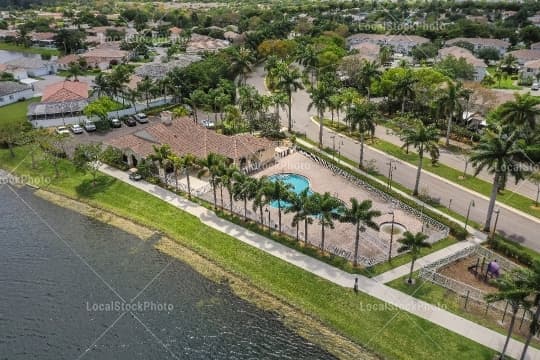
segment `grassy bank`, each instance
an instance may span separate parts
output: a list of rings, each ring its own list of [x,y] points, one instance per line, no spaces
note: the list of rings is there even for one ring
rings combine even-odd
[[[455,169],[440,163],[432,164],[431,159],[423,158],[423,169],[468,189],[488,197],[490,196],[492,184],[479,178],[467,174],[463,179],[463,171]],[[412,150],[407,154],[403,148],[383,140],[377,138],[372,141],[370,140],[366,141],[366,145],[382,151],[417,167],[419,159],[417,154]],[[540,218],[540,210],[532,206],[534,201],[524,196],[505,189],[497,198],[498,201],[519,210],[536,217]],[[354,133],[350,134],[343,124],[336,124],[332,125],[329,120],[325,120],[325,126],[356,139],[359,137]],[[469,172],[472,170],[469,166]]]
[[[60,56],[60,51],[56,49],[52,49],[35,47],[26,47],[12,43],[0,42],[0,50],[12,51],[25,53],[40,54],[50,56]]]
[[[494,352],[474,342],[427,321],[384,305],[381,301],[361,293],[356,294],[352,291],[333,284],[201,224],[198,219],[126,184],[106,176],[101,176],[96,186],[91,186],[91,178],[76,172],[68,161],[61,163],[61,177],[52,181],[47,188],[113,212],[160,231],[181,244],[193,250],[253,284],[261,287],[281,299],[320,320],[347,337],[388,359],[464,359],[491,359]],[[30,169],[30,159],[25,159],[25,150],[17,147],[15,160],[11,158],[6,150],[0,150],[0,164],[7,168],[17,167],[18,173],[34,176],[54,177],[54,172],[48,165],[41,163],[38,169]]]
[[[0,128],[17,126],[21,125],[28,124],[27,117],[28,106],[32,103],[39,102],[41,98],[34,98],[28,100],[17,102],[6,106],[0,107]]]

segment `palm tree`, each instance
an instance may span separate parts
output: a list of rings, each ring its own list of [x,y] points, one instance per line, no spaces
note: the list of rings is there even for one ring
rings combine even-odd
[[[383,46],[380,48],[378,60],[381,66],[383,66],[390,61],[393,55],[393,50],[388,46]]]
[[[188,198],[191,199],[191,190],[190,173],[197,165],[197,158],[193,155],[189,153],[182,156],[181,161],[181,166],[184,170],[184,172],[186,176],[187,187],[188,193]]]
[[[278,214],[278,227],[280,233],[282,228],[281,223],[283,204],[283,202],[290,198],[289,194],[293,186],[278,179],[273,181],[269,181],[265,189],[266,198],[271,202],[277,202]]]
[[[83,71],[79,63],[77,62],[71,62],[67,70],[67,77],[66,77],[68,80],[73,78],[75,82],[79,81],[77,77],[83,75]]]
[[[253,199],[257,191],[257,187],[258,183],[256,179],[249,176],[242,172],[239,171],[234,174],[234,182],[232,190],[235,200],[242,200],[244,204],[244,218],[246,222],[248,218],[247,215],[247,201]]]
[[[415,86],[418,81],[414,76],[412,69],[407,69],[404,74],[401,78],[399,78],[391,92],[395,98],[399,99],[401,103],[401,111],[402,115],[405,111],[406,102],[411,100],[415,98],[416,93]]]
[[[375,133],[376,120],[377,112],[374,104],[370,102],[366,101],[361,101],[354,106],[349,109],[350,112],[346,115],[348,120],[351,124],[351,128],[358,129],[360,136],[360,146],[359,167],[362,168],[363,166],[364,150],[364,144],[365,136],[366,132]]]
[[[341,108],[342,108],[343,104],[343,98],[341,94],[339,93],[335,93],[330,96],[328,100],[329,100],[329,105],[331,112],[331,117],[332,125],[334,122],[334,113],[336,113],[337,117],[337,123],[339,124],[340,120],[339,116]]]
[[[296,55],[296,60],[303,66],[311,73],[311,84],[315,84],[317,68],[319,64],[319,58],[317,53],[313,45],[308,45],[299,47]]]
[[[280,120],[280,109],[285,109],[288,103],[287,95],[281,92],[276,92],[271,95],[271,102],[273,107],[274,105],[274,110],[276,118],[276,119]]]
[[[251,70],[252,66],[255,62],[255,58],[252,51],[244,47],[242,47],[232,51],[232,65],[234,72],[238,74],[238,85],[245,85],[246,81],[246,76]]]
[[[445,143],[448,147],[450,138],[452,126],[452,119],[456,113],[461,114],[461,105],[460,100],[463,96],[462,87],[461,83],[455,83],[451,81],[447,81],[447,87],[443,91],[443,95],[436,99],[438,105],[442,108],[443,112],[447,117],[447,127]]]
[[[182,166],[182,162],[181,158],[174,154],[170,154],[168,157],[168,160],[172,167],[175,178],[175,188],[178,192],[178,174]]]
[[[189,104],[191,105],[193,113],[193,118],[196,123],[198,123],[198,109],[204,106],[208,101],[208,97],[206,93],[200,89],[197,89],[190,94],[189,98],[186,99]]]
[[[398,248],[398,252],[402,252],[409,251],[411,255],[411,265],[409,275],[407,282],[412,285],[412,276],[414,269],[414,264],[420,254],[422,248],[432,247],[430,243],[426,241],[429,236],[421,232],[414,234],[408,231],[406,231],[401,239],[397,240],[403,245]]]
[[[329,104],[329,97],[330,93],[329,89],[324,82],[319,82],[316,87],[313,88],[309,91],[311,99],[311,102],[308,106],[308,112],[314,107],[316,108],[319,124],[319,147],[322,148],[323,144],[324,113]]]
[[[154,87],[154,84],[152,80],[149,76],[145,76],[137,85],[137,91],[141,94],[143,94],[146,101],[147,109],[149,106],[149,100],[151,96],[152,91]]]
[[[132,105],[135,111],[136,113],[137,111],[136,103],[139,96],[139,93],[136,88],[128,88],[124,91],[124,95],[127,99]]]
[[[287,201],[291,204],[285,209],[285,213],[294,213],[292,225],[296,227],[296,240],[299,241],[299,225],[301,221],[304,221],[305,233],[304,238],[307,244],[308,224],[312,223],[312,214],[310,206],[311,198],[312,194],[308,187],[298,194],[291,191],[290,197]]]
[[[341,91],[340,95],[342,98],[342,103],[345,107],[345,112],[348,113],[350,112],[353,105],[357,103],[361,99],[360,95],[356,89],[352,88],[346,88]]]
[[[290,132],[292,129],[292,93],[304,88],[301,82],[301,75],[299,71],[296,67],[292,66],[279,66],[275,68],[276,70],[276,88],[286,94],[288,99],[288,131]]]
[[[334,228],[334,219],[338,218],[343,212],[343,203],[337,198],[333,196],[328,192],[321,194],[315,193],[312,198],[312,202],[313,206],[312,211],[318,213],[319,223],[321,226],[321,240],[320,249],[324,251],[325,231],[326,227]]]
[[[164,144],[160,146],[153,145],[154,153],[149,156],[153,162],[157,162],[164,172],[165,183],[167,184],[167,173],[170,169],[172,165],[171,161],[171,157],[173,154],[170,145]]]
[[[501,87],[501,83],[503,79],[504,81],[508,76],[506,72],[502,71],[503,70],[499,67],[497,67],[497,68],[493,74],[493,78],[497,81],[499,89]]]
[[[532,317],[530,325],[529,332],[520,357],[520,360],[525,360],[526,354],[531,341],[533,337],[537,334],[540,329],[539,327],[540,313],[540,261],[535,260],[531,266],[527,269],[522,269],[522,274],[524,278],[524,284],[528,290],[529,294],[533,296],[532,307],[536,309]]]
[[[416,179],[413,195],[418,195],[421,172],[423,164],[424,152],[427,151],[430,153],[432,159],[437,159],[439,155],[438,142],[439,136],[439,132],[434,125],[425,126],[421,121],[417,121],[416,125],[411,128],[407,128],[403,130],[402,136],[404,143],[402,148],[407,148],[411,145],[417,149],[419,157]]]
[[[529,126],[530,129],[535,129],[536,121],[536,117],[540,115],[540,111],[537,107],[540,103],[540,98],[530,95],[530,93],[524,94],[515,93],[515,100],[507,102],[501,105],[500,110],[500,115],[504,124],[510,124],[521,127],[522,126]]]
[[[197,176],[200,178],[205,175],[208,175],[210,178],[210,184],[212,188],[213,192],[214,207],[217,211],[217,198],[216,187],[218,183],[218,175],[220,174],[220,170],[221,164],[223,164],[225,160],[222,156],[214,153],[209,153],[205,159],[199,159],[198,164],[201,168]]]
[[[361,86],[361,87],[365,89],[367,95],[367,99],[370,100],[371,90],[371,85],[373,81],[379,79],[381,75],[380,66],[376,61],[363,61],[359,72],[357,76],[357,80]]]
[[[362,231],[364,224],[378,231],[378,225],[372,219],[381,215],[380,211],[375,210],[371,210],[372,206],[372,200],[365,200],[360,202],[355,198],[350,198],[351,208],[346,208],[343,215],[340,219],[340,221],[350,223],[356,226],[355,247],[353,263],[356,267],[358,264],[358,255],[360,235],[360,231]]]
[[[260,220],[261,224],[264,224],[263,213],[263,207],[271,201],[268,196],[266,191],[269,183],[271,182],[266,175],[258,179],[255,187],[256,191],[253,197],[253,210],[256,211],[258,207],[260,214]],[[270,224],[267,225],[270,226]]]
[[[100,74],[97,74],[94,80],[94,89],[97,93],[98,98],[101,97],[102,93],[104,93],[111,96],[109,84],[109,80],[108,76],[102,73],[98,73]]]
[[[229,196],[230,206],[230,213],[233,214],[233,197],[234,193],[233,192],[234,180],[236,175],[239,171],[235,164],[230,164],[226,167],[224,163],[221,167],[221,172],[219,178],[221,188],[226,187]],[[223,195],[221,194],[222,208],[223,206]]]
[[[509,174],[515,178],[516,183],[523,179],[524,175],[519,160],[524,154],[521,143],[518,139],[519,135],[517,131],[507,127],[499,127],[495,131],[487,130],[481,139],[479,144],[475,146],[471,155],[470,160],[471,164],[475,167],[475,177],[486,167],[488,172],[494,175],[491,194],[486,219],[483,230],[490,231],[491,220],[498,192],[500,186]]]
[[[528,302],[526,299],[530,294],[525,285],[521,271],[514,271],[512,272],[504,273],[502,277],[496,279],[493,283],[498,288],[498,292],[489,294],[485,297],[486,301],[490,303],[500,301],[506,301],[506,303],[510,305],[512,315],[508,330],[507,337],[500,355],[499,354],[499,359],[504,359],[509,342],[512,335],[518,310],[522,307],[528,308],[529,306]]]

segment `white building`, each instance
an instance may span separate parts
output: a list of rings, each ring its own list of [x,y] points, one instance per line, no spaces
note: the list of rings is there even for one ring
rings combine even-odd
[[[499,51],[499,53],[501,56],[505,54],[507,49],[510,45],[510,43],[506,41],[498,39],[486,38],[466,38],[461,37],[457,38],[451,39],[446,42],[446,46],[453,46],[460,43],[468,43],[473,46],[475,51],[488,48],[494,48]]]
[[[466,60],[465,61],[473,66],[475,71],[474,78],[475,81],[481,81],[485,78],[487,66],[484,61],[474,56],[469,50],[456,46],[452,46],[440,49],[438,54],[438,58],[442,59],[448,56],[452,56],[458,59],[462,58]]]
[[[353,48],[362,43],[368,43],[383,46],[388,46],[392,47],[394,51],[405,55],[409,54],[413,47],[430,42],[430,40],[421,36],[411,35],[394,35],[372,34],[361,33],[352,35],[347,38],[347,44],[349,48]]]
[[[34,96],[34,91],[32,86],[11,81],[2,81],[0,84],[0,106],[4,106],[13,103],[31,98]]]

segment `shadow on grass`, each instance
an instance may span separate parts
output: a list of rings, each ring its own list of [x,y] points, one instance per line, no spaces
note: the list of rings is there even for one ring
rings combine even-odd
[[[96,194],[104,191],[108,188],[114,183],[116,182],[116,179],[104,176],[98,176],[94,184],[93,179],[84,179],[80,184],[75,187],[76,192],[79,196],[84,197],[91,198]]]

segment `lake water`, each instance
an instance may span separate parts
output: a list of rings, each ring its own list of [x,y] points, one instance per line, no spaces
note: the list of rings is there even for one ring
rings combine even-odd
[[[143,241],[133,235],[70,210],[56,206],[34,195],[29,188],[17,189],[0,184],[0,359],[320,359],[333,359],[330,354],[287,329],[274,313],[263,311],[234,295],[225,284],[214,283],[203,277],[187,265],[156,250],[153,246],[160,236]],[[136,296],[131,306],[147,306],[147,309],[136,309],[122,316],[122,309],[116,309],[111,305],[121,306],[120,297],[128,301]]]
[[[23,57],[30,58],[34,58],[41,59],[41,55],[40,54],[28,53],[13,51],[0,50],[0,63],[5,63]],[[58,57],[54,56],[50,59],[55,59]]]

